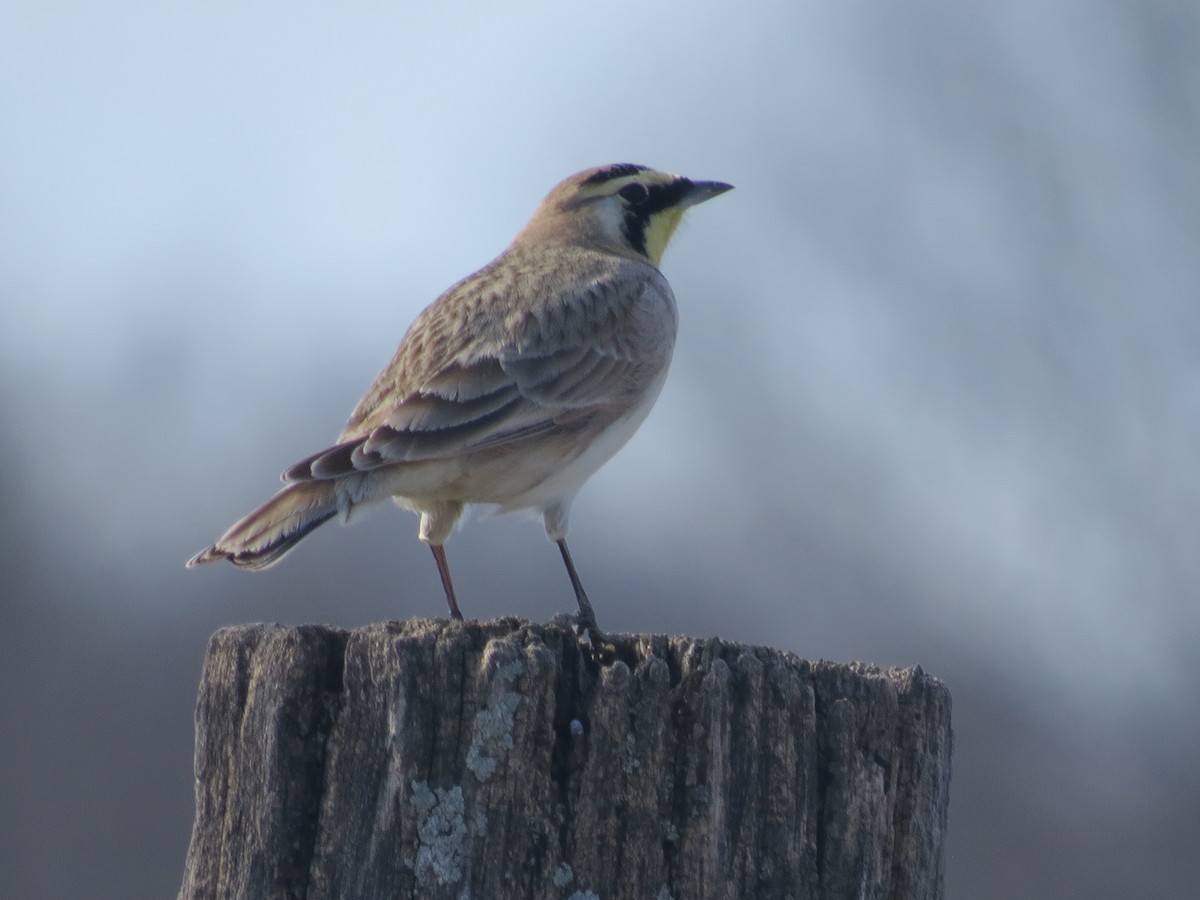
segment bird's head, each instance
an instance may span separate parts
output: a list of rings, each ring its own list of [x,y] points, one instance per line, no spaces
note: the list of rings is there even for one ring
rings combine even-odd
[[[657,267],[674,232],[687,208],[732,189],[732,185],[713,181],[697,181],[634,164],[623,163],[585,170],[566,179],[552,189],[518,239],[579,243],[646,259]]]

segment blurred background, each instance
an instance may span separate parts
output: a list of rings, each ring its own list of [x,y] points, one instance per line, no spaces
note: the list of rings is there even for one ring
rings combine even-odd
[[[178,890],[193,810],[192,710],[206,642],[219,626],[255,621],[354,625],[445,612],[435,568],[411,515],[383,506],[348,528],[324,527],[278,568],[256,576],[219,566],[185,573],[182,562],[273,491],[284,466],[328,444],[422,306],[503,249],[555,181],[586,166],[630,160],[738,187],[692,213],[664,262],[683,316],[673,372],[656,410],[633,442],[584,489],[574,508],[572,551],[607,629],[681,633],[780,647],[806,657],[922,666],[952,688],[956,737],[946,888],[958,898],[1195,897],[1200,845],[1200,479],[1200,6],[1183,1],[960,4],[947,2],[476,4],[165,4],[118,2],[7,4],[0,51],[0,895],[16,898],[163,898]],[[560,559],[535,522],[501,518],[469,525],[447,547],[466,614],[546,619],[575,605]]]

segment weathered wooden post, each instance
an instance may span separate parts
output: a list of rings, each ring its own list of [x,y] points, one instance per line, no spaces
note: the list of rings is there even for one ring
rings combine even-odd
[[[883,672],[869,666],[806,662],[783,652],[710,640],[632,635],[614,660],[596,661],[567,627],[505,619],[492,622],[407,621],[348,631],[319,627],[248,626],[221,630],[210,641],[196,712],[196,819],[180,898],[585,898],[654,900],[708,898],[940,898],[942,891],[952,736],[948,690],[918,669]]]

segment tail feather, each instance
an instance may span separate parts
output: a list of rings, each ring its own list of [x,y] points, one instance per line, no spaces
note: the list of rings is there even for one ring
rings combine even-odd
[[[338,508],[335,483],[330,481],[313,481],[289,484],[267,502],[234,524],[217,542],[188,561],[188,568],[215,561],[228,560],[238,567],[253,570],[264,569],[278,561],[310,532],[337,514]]]

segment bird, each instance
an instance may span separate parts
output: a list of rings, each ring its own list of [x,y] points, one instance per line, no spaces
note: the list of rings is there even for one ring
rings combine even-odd
[[[281,476],[285,486],[185,564],[190,568],[224,559],[248,571],[271,567],[323,522],[388,498],[420,516],[418,538],[431,548],[452,619],[462,618],[443,545],[468,506],[487,506],[501,513],[527,509],[541,515],[548,540],[557,543],[577,600],[579,632],[595,640],[603,637],[566,542],[571,502],[586,480],[625,444],[648,415],[664,384],[675,343],[679,315],[673,292],[658,266],[686,210],[733,188],[724,182],[694,180],[636,164],[620,163],[584,170],[556,184],[503,254],[448,289],[416,317],[391,360],[354,409],[334,444],[288,467]]]

